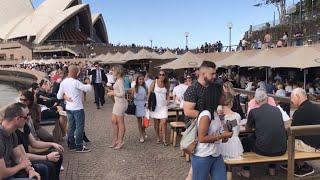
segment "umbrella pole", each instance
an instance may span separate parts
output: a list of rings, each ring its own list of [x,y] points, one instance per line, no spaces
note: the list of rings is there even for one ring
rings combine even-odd
[[[266,69],[266,83],[268,83],[268,67],[266,67],[265,71]]]
[[[304,69],[304,88],[306,91],[306,79],[307,69]]]

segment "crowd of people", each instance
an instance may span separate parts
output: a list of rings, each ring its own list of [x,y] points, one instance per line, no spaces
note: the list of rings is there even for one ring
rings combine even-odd
[[[198,133],[198,142],[191,160],[191,167],[186,179],[205,179],[209,176],[215,179],[226,179],[226,168],[224,164],[224,159],[240,159],[244,152],[252,151],[258,154],[266,156],[276,156],[284,154],[287,150],[287,142],[286,129],[290,126],[312,125],[320,124],[320,108],[309,100],[307,96],[320,93],[320,81],[318,77],[304,89],[297,83],[289,79],[284,79],[277,74],[267,82],[262,79],[245,76],[240,76],[234,73],[229,74],[221,72],[217,74],[216,67],[213,62],[204,61],[200,68],[195,71],[186,70],[181,76],[175,76],[170,72],[161,70],[155,77],[146,72],[134,72],[119,65],[103,67],[98,63],[89,64],[85,63],[58,63],[50,65],[26,65],[24,68],[42,71],[48,73],[48,78],[33,84],[29,89],[20,91],[18,102],[6,107],[0,128],[0,178],[12,179],[22,177],[33,177],[37,179],[58,179],[62,166],[64,149],[59,143],[63,140],[67,140],[68,150],[80,153],[86,153],[92,150],[84,145],[90,141],[87,137],[85,131],[85,114],[83,102],[86,101],[87,92],[93,91],[95,103],[98,111],[106,102],[106,96],[113,101],[112,117],[110,122],[112,126],[112,139],[109,147],[117,150],[125,147],[125,136],[126,128],[124,119],[129,107],[134,104],[134,111],[132,115],[136,116],[139,135],[136,140],[143,144],[147,137],[144,121],[146,117],[153,120],[155,135],[155,143],[168,145],[167,139],[168,109],[173,104],[183,109],[183,115],[180,119],[186,123],[186,128],[193,123],[197,123]],[[318,151],[320,144],[318,135],[309,137],[299,137],[296,142],[296,149],[302,151]],[[314,173],[314,169],[307,162],[297,161],[294,174],[301,177]],[[292,104],[297,108],[292,117],[290,111],[290,105],[276,102],[273,98],[266,96],[270,93],[279,96],[291,97]],[[41,123],[54,118],[56,123],[52,134],[41,127]],[[250,91],[255,91],[254,99],[249,99],[248,95],[236,93],[234,88],[240,88]],[[244,177],[250,177],[250,167],[246,166],[237,175]],[[247,138],[240,138],[241,128],[245,126],[246,132],[252,132]],[[269,174],[273,177],[276,173],[275,164],[269,164]],[[240,104],[249,103],[246,113]],[[46,149],[39,153],[36,149]]]
[[[264,39],[258,39],[260,38],[255,39],[251,42],[245,38],[239,41],[239,44],[237,49],[240,51],[244,50],[259,49],[274,48],[278,48],[292,46],[302,46],[306,44],[312,43],[312,40],[308,40],[304,42],[304,36],[302,32],[303,31],[298,31],[293,34],[291,39],[289,36],[288,32],[283,32],[283,36],[282,37],[278,39],[274,39],[269,31],[266,31],[266,33],[263,38]]]

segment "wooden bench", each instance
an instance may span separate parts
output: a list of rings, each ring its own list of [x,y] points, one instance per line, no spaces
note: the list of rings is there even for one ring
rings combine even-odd
[[[177,146],[176,145],[177,135],[179,130],[183,130],[185,127],[185,123],[183,122],[170,122],[169,125],[171,129],[170,142],[171,143],[173,144],[173,147]]]
[[[228,171],[227,175],[229,180],[233,179],[232,178],[232,168],[238,166],[250,165],[257,164],[282,163],[288,162],[287,180],[294,180],[294,160],[302,160],[306,161],[311,160],[320,159],[320,152],[299,152],[294,150],[295,144],[295,136],[301,136],[316,135],[320,134],[320,125],[311,125],[307,126],[303,126],[289,127],[288,132],[288,152],[281,156],[270,157],[264,156],[259,155],[253,152],[248,152],[243,154],[242,159],[238,160],[226,160],[224,161],[227,167]]]

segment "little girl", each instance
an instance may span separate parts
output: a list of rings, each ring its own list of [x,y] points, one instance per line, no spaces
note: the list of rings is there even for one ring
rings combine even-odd
[[[225,117],[221,119],[223,125],[227,123],[227,121],[232,121],[236,120],[237,124],[236,126],[232,127],[233,134],[231,138],[226,142],[222,144],[222,155],[224,159],[241,159],[241,157],[243,153],[243,148],[240,140],[238,136],[240,131],[240,126],[241,116],[237,113],[232,111],[231,109],[233,105],[233,98],[232,94],[228,93],[225,94],[225,99],[224,103],[222,107],[222,112],[224,116]],[[220,110],[221,113],[221,107],[218,107],[218,115]]]

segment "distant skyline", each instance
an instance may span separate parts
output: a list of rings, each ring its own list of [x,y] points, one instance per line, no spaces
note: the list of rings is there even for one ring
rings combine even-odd
[[[217,0],[147,0],[83,0],[83,3],[88,3],[93,13],[99,12],[103,14],[106,24],[110,43],[116,44],[120,43],[129,45],[133,43],[139,45],[150,46],[150,40],[153,40],[153,46],[175,48],[177,47],[184,48],[186,43],[184,33],[189,31],[189,48],[195,48],[206,42],[211,43],[221,40],[224,46],[229,44],[229,32],[227,25],[230,21],[233,25],[232,32],[232,44],[237,45],[250,26],[272,21],[274,12],[278,18],[277,12],[274,6],[253,7],[262,0],[227,0],[217,3]],[[44,0],[33,0],[34,7],[38,7]]]

